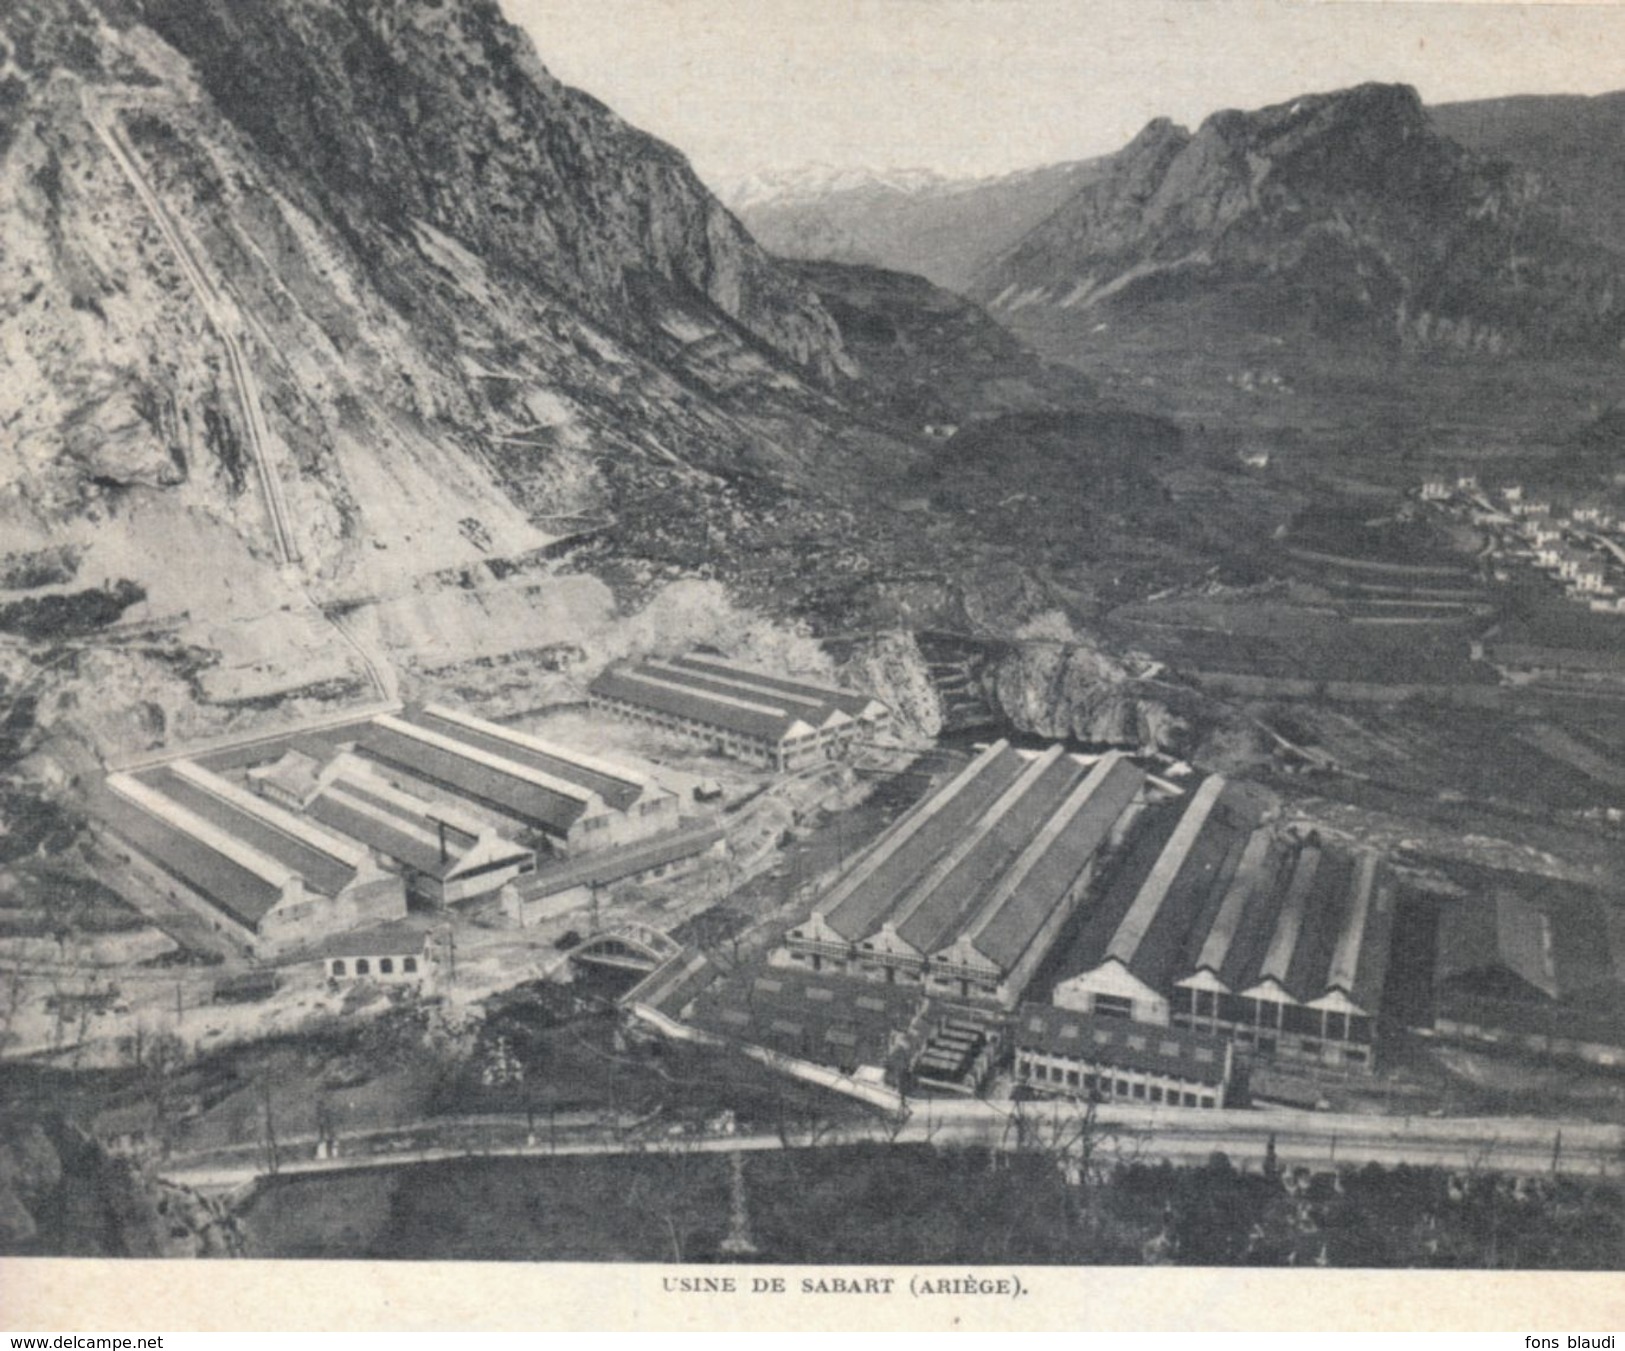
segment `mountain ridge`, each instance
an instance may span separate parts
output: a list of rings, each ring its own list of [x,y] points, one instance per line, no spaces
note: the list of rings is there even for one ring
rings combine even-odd
[[[916,273],[947,289],[965,291],[987,257],[1010,245],[1102,169],[1105,160],[1087,159],[962,180],[925,170],[907,174],[843,170],[805,178],[790,173],[774,193],[734,190],[731,206],[769,252],[801,261],[839,261]]]
[[[1539,180],[1509,164],[1479,156],[1434,131],[1414,88],[1369,84],[1249,111],[1213,113],[1192,133],[1157,119],[1112,160],[1109,172],[1084,187],[979,274],[970,293],[1007,316],[1032,306],[1067,312],[1226,292],[1242,322],[1283,326],[1299,321],[1320,332],[1360,331],[1394,340],[1431,340],[1442,326],[1456,345],[1497,355],[1521,346],[1618,344],[1625,321],[1613,286],[1623,259],[1568,228]]]
[[[968,302],[886,275],[808,277],[762,250],[673,149],[629,127],[592,97],[560,86],[490,0],[252,0],[18,0],[0,18],[0,339],[17,376],[0,388],[0,421],[15,452],[0,459],[0,625],[38,642],[0,648],[0,691],[32,688],[19,746],[45,729],[103,759],[354,707],[358,700],[453,695],[501,712],[577,695],[582,677],[636,645],[788,645],[808,661],[807,626],[826,631],[1018,623],[1028,610],[982,600],[985,544],[889,513],[933,448],[922,425],[1091,399],[1087,381],[1042,366]],[[1041,607],[1043,591],[999,575],[993,589]],[[567,673],[548,663],[563,634],[586,664]],[[902,569],[918,580],[897,593],[884,579]],[[41,616],[72,619],[53,643]]]

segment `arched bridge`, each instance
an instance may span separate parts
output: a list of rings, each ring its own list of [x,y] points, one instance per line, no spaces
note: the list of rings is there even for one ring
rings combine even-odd
[[[652,971],[681,952],[681,945],[663,932],[650,926],[631,922],[592,936],[571,950],[568,955],[572,961],[642,972]]]

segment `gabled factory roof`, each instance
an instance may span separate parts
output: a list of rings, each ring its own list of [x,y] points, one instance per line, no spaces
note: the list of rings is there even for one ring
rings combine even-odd
[[[1442,982],[1500,970],[1510,974],[1548,999],[1557,999],[1562,992],[1558,974],[1551,915],[1507,889],[1499,889],[1492,899],[1469,899],[1452,904],[1441,921],[1437,972]]]
[[[655,672],[640,667],[604,670],[588,688],[593,695],[638,705],[681,719],[717,727],[758,740],[773,743],[814,731],[817,727],[793,709],[767,695],[724,694],[675,678],[674,671]]]
[[[822,700],[854,718],[873,716],[878,711],[885,711],[884,705],[872,695],[809,679],[768,674],[721,658],[692,653],[686,656],[672,659],[671,664],[725,679],[739,685],[755,687],[763,691],[775,691],[803,695]]]
[[[931,954],[953,942],[974,915],[987,890],[996,885],[1016,857],[1044,827],[1085,771],[1057,745],[1027,765],[1018,778],[962,836],[934,867],[925,873],[889,918],[900,938],[923,956]]]
[[[498,838],[495,831],[456,809],[448,809],[404,792],[366,773],[337,776],[306,809],[313,818],[419,873],[441,881],[456,874],[464,856],[483,837]],[[517,859],[529,856],[530,851],[517,844],[507,843],[507,854]]]
[[[1051,914],[1058,899],[1072,886],[1142,789],[1145,775],[1127,759],[1115,754],[1103,757],[1081,783],[1076,784],[991,894],[966,930],[971,945],[1003,970],[1011,970],[1027,951]]]
[[[712,827],[693,827],[667,833],[633,844],[544,865],[519,884],[523,899],[539,899],[581,885],[608,885],[668,863],[691,857],[712,847],[725,835],[721,829]]]
[[[945,786],[896,823],[857,863],[815,907],[830,927],[853,942],[874,934],[909,888],[1018,778],[1028,763],[1001,740],[990,747]]]
[[[506,758],[591,791],[616,810],[625,811],[656,786],[644,774],[606,760],[442,705],[430,704],[410,717],[414,723],[492,754]]]
[[[353,881],[365,858],[358,846],[241,789],[183,760],[142,772],[138,778],[154,792],[233,839],[249,847],[303,879],[307,890],[329,897],[338,896]]]
[[[357,750],[407,773],[432,780],[520,819],[560,833],[565,832],[601,801],[593,791],[506,756],[404,720],[384,715],[369,724],[358,739]]]
[[[138,850],[242,924],[253,929],[280,900],[292,875],[278,863],[248,848],[217,847],[212,829],[200,821],[195,828],[189,813],[128,776],[114,776],[107,785],[112,789],[98,804],[98,812],[115,831]]]

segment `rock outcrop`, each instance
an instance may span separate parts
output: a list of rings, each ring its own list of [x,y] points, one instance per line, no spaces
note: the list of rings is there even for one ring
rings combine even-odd
[[[988,704],[1016,730],[1050,738],[1068,738],[1085,743],[1147,749],[1168,748],[1181,730],[1177,719],[1161,704],[1140,694],[1119,662],[1095,647],[1070,643],[1029,641],[1017,644],[984,670],[981,682]]]
[[[656,326],[662,293],[702,297],[756,339],[823,377],[848,367],[833,325],[810,294],[772,261],[699,180],[678,150],[630,126],[594,98],[560,83],[542,65],[525,34],[504,19],[495,0],[446,0],[433,4],[378,0],[340,5],[314,0],[245,5],[226,0],[150,0],[141,9],[143,19],[190,61],[202,86],[238,130],[285,173],[300,177],[344,227],[362,239],[427,223],[481,258],[489,269],[549,288],[607,327],[635,334],[640,322]]]
[[[244,1242],[235,1220],[219,1203],[154,1176],[134,1159],[116,1156],[72,1126],[56,1120],[12,1121],[0,1147],[0,1254],[154,1258],[241,1256]]]
[[[1481,158],[1437,132],[1413,88],[1370,84],[1248,112],[1226,111],[1209,116],[1194,134],[1163,120],[1151,123],[1096,182],[1087,184],[980,275],[972,292],[999,312],[1030,308],[1066,310],[1221,299],[1237,324],[1296,326],[1327,334],[1363,331],[1413,342],[1433,341],[1443,320],[1449,344],[1491,354],[1556,344],[1614,345],[1625,332],[1625,301],[1615,298],[1614,280],[1625,273],[1625,259],[1568,226],[1563,203],[1535,176],[1505,162]]]

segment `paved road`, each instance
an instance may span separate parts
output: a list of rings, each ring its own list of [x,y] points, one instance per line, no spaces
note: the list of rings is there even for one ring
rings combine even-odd
[[[500,1138],[524,1127],[522,1118],[495,1128],[488,1143],[465,1142],[439,1147],[401,1147],[404,1140],[436,1128],[431,1124],[342,1140],[338,1157],[313,1158],[315,1140],[287,1142],[285,1149],[307,1151],[280,1164],[278,1176],[373,1169],[469,1158],[712,1152],[831,1147],[861,1143],[982,1145],[1005,1150],[1040,1148],[1077,1157],[1086,1138],[1098,1159],[1195,1163],[1220,1150],[1236,1162],[1261,1161],[1272,1138],[1280,1163],[1320,1167],[1405,1164],[1532,1174],[1620,1175],[1625,1172],[1625,1128],[1594,1123],[1514,1119],[1446,1119],[1354,1116],[1316,1113],[1103,1108],[1087,1128],[1077,1104],[916,1101],[906,1121],[872,1119],[819,1129],[727,1135],[670,1135],[649,1131],[579,1130],[558,1141]],[[176,1183],[214,1192],[246,1189],[265,1175],[258,1159],[211,1162],[173,1161],[162,1174]]]

